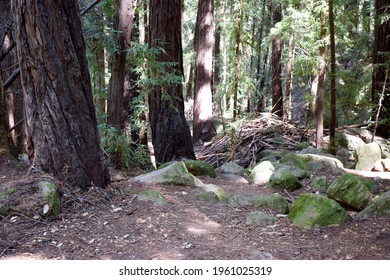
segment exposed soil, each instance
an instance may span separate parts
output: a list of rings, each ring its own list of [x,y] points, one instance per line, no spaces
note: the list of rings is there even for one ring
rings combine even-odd
[[[18,214],[12,214],[7,217],[0,217],[0,259],[30,258],[35,259],[268,259],[354,259],[390,259],[390,218],[373,218],[357,221],[355,212],[349,212],[353,220],[343,225],[311,230],[300,229],[291,224],[287,217],[280,217],[276,225],[254,227],[246,224],[246,213],[257,210],[252,207],[234,207],[220,203],[192,199],[197,189],[183,186],[148,185],[128,182],[130,174],[113,170],[111,174],[115,181],[106,189],[91,188],[87,193],[63,187],[62,212],[58,218],[51,220],[36,219]],[[252,193],[271,193],[270,188],[251,186],[242,179],[219,174],[216,179],[200,178],[206,182],[222,186],[229,194]],[[19,163],[0,157],[0,184],[26,176],[26,170]],[[139,201],[136,194],[145,189],[155,189],[161,192],[169,202],[166,206],[158,207],[148,202]],[[311,192],[310,188],[306,186],[298,192],[290,194],[279,192],[290,200],[295,199],[302,191]],[[389,181],[380,181],[381,190],[389,190]]]

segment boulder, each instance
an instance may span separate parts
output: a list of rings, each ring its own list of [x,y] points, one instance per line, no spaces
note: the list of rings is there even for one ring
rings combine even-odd
[[[373,216],[377,216],[390,217],[390,191],[388,191],[380,196],[380,197],[374,200],[371,204],[358,214],[359,219],[360,218],[365,218]]]
[[[269,187],[273,188],[284,189],[288,190],[289,191],[293,191],[297,189],[302,187],[302,186],[298,178],[299,175],[302,175],[300,169],[294,168],[292,168],[288,166],[283,166],[274,171],[269,180]]]
[[[175,162],[161,169],[156,170],[148,173],[137,176],[129,180],[144,183],[157,183],[171,185],[184,185],[197,187],[195,186],[199,185],[203,183],[193,175],[189,173],[184,163],[185,162]]]
[[[341,224],[349,220],[350,218],[346,211],[335,201],[326,197],[322,195],[316,194],[309,194],[307,193],[300,196],[291,206],[290,211],[288,217],[292,220],[293,224],[299,227],[307,229],[312,229],[316,227],[320,227],[332,225],[337,224]]]
[[[250,175],[250,182],[257,185],[264,185],[268,183],[270,179],[271,176],[275,170],[277,166],[281,165],[279,164],[274,162],[268,161],[262,161],[253,168]]]
[[[229,204],[235,206],[252,206],[269,209],[279,214],[287,214],[289,210],[289,206],[288,203],[284,197],[278,194],[268,195],[250,194],[245,195],[236,195],[229,198]]]
[[[187,169],[192,175],[197,176],[207,176],[212,178],[216,178],[216,173],[214,167],[210,164],[206,162],[198,160],[185,160],[184,163]]]
[[[138,194],[137,199],[141,201],[149,201],[153,202],[153,205],[158,206],[163,206],[167,204],[167,202],[164,196],[159,192],[155,190],[144,190]]]
[[[373,169],[376,161],[381,159],[382,158],[382,154],[380,146],[377,143],[373,142],[372,143],[359,145],[356,150],[355,157],[356,161],[356,165],[355,169],[357,170],[370,171]]]
[[[203,184],[203,183],[198,186],[198,187],[202,189],[205,194],[211,195],[211,197],[216,197],[218,201],[222,202],[223,203],[227,203],[229,200],[229,196],[224,189],[216,185],[212,184]]]
[[[246,224],[248,225],[263,226],[267,225],[271,225],[275,224],[278,220],[279,219],[266,213],[261,211],[254,211],[249,213],[248,213],[246,217]]]
[[[311,186],[314,191],[326,192],[327,188],[329,187],[327,182],[327,178],[324,176],[316,176],[311,179]]]
[[[335,180],[330,186],[327,190],[327,195],[331,198],[341,203],[340,204],[348,206],[358,210],[364,209],[369,203],[371,201],[372,195],[371,191],[374,189],[375,185],[373,182],[362,177],[352,174],[344,173]]]
[[[242,173],[245,169],[236,163],[232,161],[230,161],[223,164],[223,165],[219,167],[219,169],[222,173],[227,174],[238,174]]]
[[[60,213],[61,209],[61,201],[58,186],[54,183],[49,181],[30,179],[22,179],[20,180],[10,181],[0,186],[0,215],[5,216],[12,212],[22,213],[24,215],[33,217],[38,215],[44,217],[52,217]]]
[[[311,170],[317,170],[325,167],[326,168],[331,168],[336,171],[341,169],[344,167],[342,162],[338,159],[332,155],[322,153],[318,151],[318,153],[307,153],[299,154],[299,157],[303,158],[304,160],[309,161],[309,165]]]

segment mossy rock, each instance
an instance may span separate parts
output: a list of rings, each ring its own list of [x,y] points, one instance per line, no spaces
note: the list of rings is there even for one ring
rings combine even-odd
[[[277,218],[266,213],[261,211],[255,211],[248,213],[246,217],[246,224],[249,225],[260,226],[271,225],[275,224],[278,220]]]
[[[279,214],[287,214],[289,210],[288,203],[284,197],[278,194],[268,195],[246,194],[248,195],[236,195],[229,198],[229,204],[236,206],[253,206],[261,208],[266,208],[274,211]]]
[[[31,216],[39,215],[43,217],[52,217],[60,213],[61,209],[61,201],[58,188],[54,182],[24,179],[20,180],[10,181],[0,186],[0,215],[5,216],[12,212],[21,213],[27,216]]]
[[[272,188],[285,189],[289,191],[293,191],[302,187],[302,186],[297,176],[291,168],[287,166],[279,168],[271,175],[268,186]]]
[[[309,164],[310,170],[318,170],[324,168],[331,168],[335,171],[338,171],[345,167],[344,166],[342,162],[338,159],[332,155],[323,153],[318,150],[314,150],[317,152],[313,153],[306,153],[298,154],[297,156],[301,158],[306,162]],[[311,150],[306,150],[312,152],[313,152],[313,149],[309,149]],[[304,152],[305,150],[301,151]]]
[[[145,174],[134,177],[132,180],[143,183],[157,183],[171,185],[183,185],[192,186],[197,187],[195,186],[199,185],[203,183],[193,175],[189,173],[184,163],[185,162],[175,162],[161,169],[156,170]]]
[[[371,191],[377,186],[371,181],[356,175],[344,173],[335,180],[327,190],[327,196],[339,202],[344,205],[351,207],[357,210],[361,210],[365,208],[370,202],[372,198],[372,194]]]
[[[365,218],[373,216],[390,217],[390,191],[388,191],[380,196],[380,197],[374,200],[371,204],[358,214],[359,219],[360,218]]]
[[[310,169],[310,167],[309,162],[312,160],[309,158],[303,158],[291,152],[286,151],[281,153],[279,162],[305,171],[309,171]]]
[[[164,196],[159,192],[155,190],[149,189],[151,190],[145,190],[139,193],[137,197],[138,200],[143,201],[151,201],[156,206],[163,206],[167,204],[167,202]]]
[[[243,173],[245,169],[243,167],[232,161],[229,161],[220,166],[219,169],[222,173],[227,174],[238,174]]]
[[[212,178],[216,178],[216,173],[214,167],[210,164],[206,162],[198,160],[185,160],[184,163],[187,169],[192,175],[197,176],[207,176]]]
[[[38,183],[38,186],[41,192],[43,197],[47,203],[48,207],[49,205],[48,212],[43,214],[45,214],[45,215],[49,214],[49,215],[53,214],[56,215],[60,213],[61,207],[61,203],[59,195],[58,187],[54,183],[46,181],[42,181]]]
[[[293,224],[299,227],[307,229],[312,229],[316,227],[321,227],[338,224],[342,224],[350,219],[349,215],[347,213],[337,202],[322,195],[314,194],[302,194],[291,206],[290,211],[288,217],[292,220]]]
[[[210,193],[212,198],[216,196],[220,202],[225,203],[227,203],[229,200],[229,196],[223,188],[213,184],[203,184],[203,183],[197,187],[201,188],[204,192],[205,194]],[[211,196],[209,195],[208,195],[209,197]]]
[[[316,176],[311,179],[311,186],[314,191],[326,192],[326,191],[328,188],[329,187],[326,176]]]

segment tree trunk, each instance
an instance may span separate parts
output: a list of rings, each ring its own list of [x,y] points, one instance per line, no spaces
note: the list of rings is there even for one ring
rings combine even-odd
[[[18,54],[23,88],[30,145],[34,147],[31,169],[53,174],[58,180],[65,181],[83,188],[87,188],[93,184],[100,187],[106,186],[109,181],[108,170],[104,164],[103,154],[100,147],[100,141],[92,95],[91,85],[86,56],[86,49],[81,27],[79,7],[76,0],[57,1],[15,0],[12,4],[12,8],[14,23],[16,29]]]
[[[335,38],[334,23],[333,4],[333,0],[329,0],[329,22],[330,44],[330,65],[331,70],[330,77],[330,115],[329,132],[330,140],[329,149],[328,149],[331,154],[336,154],[335,136],[336,124],[336,69],[335,46]]]
[[[280,37],[275,37],[272,42],[272,107],[271,112],[281,117],[283,116],[283,96],[281,78],[280,79],[281,73],[281,60],[282,48],[281,41]],[[273,4],[273,17],[274,25],[281,21],[282,17],[280,4]]]
[[[289,40],[289,44],[288,49],[289,47],[288,53],[286,73],[286,81],[285,102],[285,106],[284,121],[288,121],[290,117],[291,103],[291,95],[292,77],[294,58],[294,53],[295,49],[294,42],[294,36],[295,35],[291,34]]]
[[[316,118],[317,122],[316,131],[316,148],[322,148],[323,144],[324,122],[324,102],[325,82],[326,64],[325,55],[326,57],[325,50],[325,46],[322,44],[319,48],[320,63],[318,77],[318,87],[317,91],[316,110]],[[324,39],[326,35],[326,26],[325,28],[326,20],[326,16],[325,11],[321,11],[320,41]],[[323,4],[323,9],[327,8],[326,7],[326,2],[324,6]]]
[[[239,86],[239,82],[241,79],[242,74],[241,65],[241,52],[242,38],[241,34],[242,30],[242,0],[238,0],[234,2],[236,6],[235,5],[234,12],[234,47],[233,68],[234,74],[232,75],[233,79],[232,91],[233,93],[233,121],[235,121],[239,114],[238,96]]]
[[[130,41],[135,11],[135,0],[120,0],[114,22],[114,29],[117,30],[116,38],[116,42],[118,46],[118,50],[113,55],[111,61],[111,76],[109,90],[107,111],[108,111],[107,123],[121,130],[124,128],[126,115],[123,114],[124,88],[126,61],[126,50],[132,42]]]
[[[375,35],[374,44],[373,61],[374,69],[372,79],[372,99],[374,108],[377,108],[379,100],[382,98],[382,108],[380,111],[379,116],[380,122],[376,130],[377,135],[385,137],[390,137],[390,79],[385,79],[388,75],[390,67],[390,22],[389,18],[390,14],[389,4],[388,0],[376,0],[375,5],[376,17],[374,33]],[[373,113],[377,112],[377,109],[373,109]]]
[[[191,159],[195,159],[190,131],[184,115],[184,105],[182,87],[182,83],[155,86],[149,95],[149,118],[152,134],[152,141],[154,148],[157,166],[165,162],[176,160],[180,160],[184,158]],[[156,47],[163,48],[165,51],[158,54],[157,61],[175,63],[177,65],[168,67],[168,71],[182,77],[183,71],[182,36],[181,37],[182,24],[181,20],[182,14],[182,2],[179,0],[151,0],[149,3],[149,46],[152,48]]]
[[[197,22],[196,21],[195,49],[196,53],[195,82],[194,107],[193,112],[193,142],[203,141],[204,142],[209,141],[216,133],[213,123],[212,80],[212,69],[213,47],[213,0],[199,0]]]
[[[219,88],[221,81],[221,40],[222,26],[221,28],[222,19],[221,15],[222,11],[222,4],[220,0],[215,0],[215,25],[214,54],[214,58],[213,62],[214,66],[213,81],[213,87],[214,99],[216,102],[217,112],[220,112],[221,116],[223,116],[222,107],[223,109],[222,102],[223,99],[219,90]]]

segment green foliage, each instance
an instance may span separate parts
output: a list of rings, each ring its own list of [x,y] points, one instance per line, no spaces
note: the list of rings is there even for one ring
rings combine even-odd
[[[150,159],[150,155],[147,147],[138,144],[133,142],[127,137],[121,133],[115,128],[106,124],[102,124],[99,126],[101,137],[101,145],[106,154],[109,158],[109,161],[119,168],[137,168],[150,169],[152,168]]]

